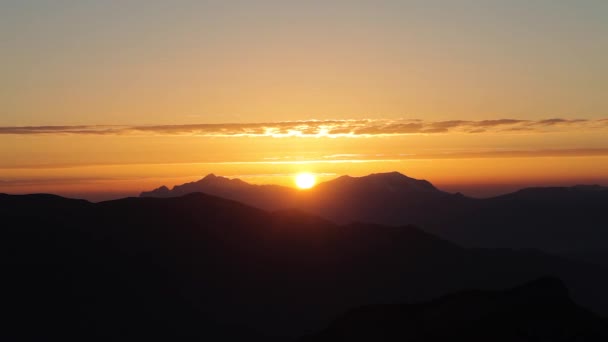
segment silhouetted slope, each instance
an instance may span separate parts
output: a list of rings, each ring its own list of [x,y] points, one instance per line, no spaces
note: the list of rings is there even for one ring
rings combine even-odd
[[[473,200],[460,195],[449,194],[436,189],[429,181],[410,178],[397,172],[371,174],[364,177],[343,176],[333,180],[319,184],[310,190],[302,191],[292,188],[274,185],[252,185],[237,179],[229,179],[211,174],[196,182],[176,186],[171,190],[164,186],[149,192],[143,192],[139,197],[175,197],[190,193],[201,192],[234,200],[259,208],[272,211],[293,208],[297,208],[342,224],[357,221],[400,225],[421,222],[429,215],[437,215],[446,212],[452,213]]]
[[[569,258],[577,260],[586,261],[586,262],[604,266],[608,271],[608,250],[583,250],[579,251],[567,253],[564,253],[563,256]]]
[[[229,199],[234,200],[254,206],[258,208],[272,211],[282,209],[294,208],[293,201],[297,191],[291,188],[275,185],[253,185],[245,182],[239,179],[230,179],[212,174],[210,174],[198,181],[175,186],[170,191],[165,185],[149,192],[142,192],[140,197],[155,197],[160,198],[179,197],[187,194],[200,192]]]
[[[441,192],[429,182],[425,180],[419,180],[411,178],[397,172],[389,172],[387,173],[377,173],[362,177],[342,176],[336,179],[321,183],[315,190],[322,191],[328,189],[332,191],[343,191],[356,192],[364,194],[372,193],[395,192],[401,192],[408,191],[414,193],[436,193]]]
[[[430,220],[426,226],[428,230],[463,244],[490,247],[540,248],[547,251],[558,252],[567,252],[595,250],[608,250],[608,214],[608,191],[592,187],[578,187],[532,188],[524,189],[514,193],[478,202],[466,214],[452,217],[453,229],[448,230],[439,223],[435,223]]]
[[[304,338],[303,341],[423,341],[427,342],[456,340],[470,342],[505,341],[608,341],[608,321],[578,306],[569,298],[567,290],[557,278],[542,278],[507,291],[466,291],[448,295],[428,302],[413,304],[372,305],[349,311],[340,317],[320,333]]]
[[[0,239],[3,276],[1,299],[4,319],[0,338],[44,340],[51,338],[87,340],[128,340],[148,338],[237,340],[295,336],[318,329],[339,313],[360,305],[416,301],[467,288],[500,289],[544,275],[555,275],[563,279],[577,302],[603,313],[608,313],[608,279],[603,268],[553,257],[536,252],[464,249],[413,227],[391,227],[363,224],[339,225],[293,210],[270,213],[232,201],[198,193],[175,198],[131,198],[95,204],[45,195],[23,196],[0,195],[0,214],[3,220]]]
[[[393,225],[414,224],[434,234],[466,246],[498,248],[537,248],[551,252],[579,252],[587,250],[608,250],[608,201],[608,191],[605,187],[581,185],[567,188],[529,188],[510,194],[488,199],[474,199],[458,194],[451,194],[440,191],[427,181],[414,179],[396,172],[356,177],[343,176],[320,184],[307,192],[279,186],[258,186],[211,175],[198,182],[177,187],[172,190],[165,189],[141,195],[168,197],[198,191],[240,201],[250,205],[268,210],[295,208],[324,217],[338,223],[363,222]]]
[[[355,177],[343,176],[337,179],[323,183],[306,192],[302,192],[296,206],[310,212],[341,223],[357,221],[399,225],[417,223],[422,221],[429,215],[439,215],[457,210],[463,205],[473,200],[462,196],[446,193],[439,190],[426,180],[419,180],[408,177],[397,172],[372,174],[364,177]]]

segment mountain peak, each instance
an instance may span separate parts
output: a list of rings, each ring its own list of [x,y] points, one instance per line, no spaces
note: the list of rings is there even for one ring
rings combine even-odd
[[[200,180],[204,180],[209,179],[209,180],[218,178],[218,176],[217,176],[213,173],[211,173],[207,175],[203,178]]]
[[[409,177],[397,171],[381,173],[375,173],[365,176],[359,177],[343,176],[327,183],[358,185],[368,187],[376,188],[393,192],[395,192],[405,188],[418,192],[434,192],[439,190],[433,186],[430,182]]]
[[[385,172],[373,173],[368,176],[375,176],[392,177],[400,177],[411,178],[397,171],[391,171],[389,172]]]
[[[245,182],[240,179],[236,178],[229,178],[221,176],[218,176],[212,173],[211,173],[206,176],[198,181],[197,182],[184,184],[184,185],[193,184],[197,184],[216,185],[220,186],[224,185],[237,186],[249,186],[250,184]],[[181,186],[177,186],[178,188]]]
[[[397,181],[402,180],[423,181],[425,181],[409,177],[401,173],[396,171],[391,171],[393,172],[377,173],[373,173],[365,177],[376,178],[378,178],[388,180],[392,180]]]
[[[143,192],[140,195],[140,197],[168,197],[171,195],[171,191],[167,186],[163,185],[162,186],[151,191]]]

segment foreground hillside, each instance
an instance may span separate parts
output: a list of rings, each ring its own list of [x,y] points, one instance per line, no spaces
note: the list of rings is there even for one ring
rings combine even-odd
[[[452,294],[427,302],[411,304],[372,305],[349,311],[333,322],[329,327],[318,333],[305,338],[302,342],[341,341],[396,341],[427,342],[452,340],[456,339],[471,342],[504,341],[550,341],[554,342],[567,341],[608,341],[608,321],[578,306],[569,299],[567,290],[557,278],[542,278],[515,288],[503,291],[465,291]]]
[[[319,329],[340,313],[362,305],[419,301],[463,289],[503,289],[546,275],[558,276],[569,289],[574,301],[603,315],[608,314],[608,279],[604,268],[527,251],[465,249],[410,226],[390,227],[362,224],[340,225],[293,210],[270,213],[232,201],[202,194],[191,194],[175,198],[130,198],[96,204],[48,195],[0,196],[0,214],[3,220],[0,239],[3,275],[1,298],[4,318],[1,338],[39,340],[53,338],[88,340],[163,338],[168,339],[213,338],[217,340],[241,340],[249,338],[279,339],[294,338]]]

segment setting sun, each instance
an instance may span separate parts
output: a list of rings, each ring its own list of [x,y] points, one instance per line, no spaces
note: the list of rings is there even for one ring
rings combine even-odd
[[[313,187],[315,185],[316,181],[316,177],[313,175],[309,173],[301,173],[295,176],[295,182],[297,187],[301,189],[309,189]]]

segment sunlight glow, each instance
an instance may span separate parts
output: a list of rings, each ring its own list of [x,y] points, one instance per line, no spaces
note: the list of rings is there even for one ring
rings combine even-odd
[[[307,173],[300,173],[295,176],[295,182],[297,187],[301,189],[308,189],[312,188],[315,184],[316,182],[316,178],[313,174]]]

